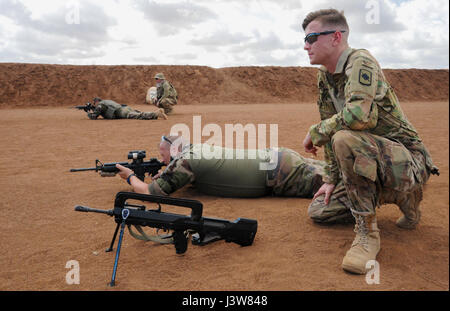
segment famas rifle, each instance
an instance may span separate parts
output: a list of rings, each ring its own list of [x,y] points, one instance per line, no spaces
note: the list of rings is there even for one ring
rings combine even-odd
[[[99,172],[103,176],[113,176],[120,171],[116,166],[117,163],[132,170],[140,180],[144,181],[145,173],[147,173],[152,176],[155,176],[158,172],[165,164],[161,162],[155,158],[152,158],[148,161],[143,161],[146,156],[146,151],[142,150],[138,150],[136,151],[130,151],[128,154],[128,159],[132,159],[132,163],[126,162],[102,163],[100,160],[96,159],[95,163],[95,167],[88,168],[84,168],[70,169],[70,172],[90,171],[94,171]]]
[[[147,226],[168,231],[172,231],[172,235],[168,236],[169,243],[173,243],[177,254],[182,254],[187,251],[189,237],[192,233],[192,244],[202,246],[215,241],[224,239],[227,242],[233,242],[242,246],[248,246],[252,244],[257,231],[257,221],[251,219],[239,218],[232,222],[222,219],[202,217],[203,206],[201,202],[194,200],[168,197],[164,196],[142,194],[131,192],[119,192],[116,196],[113,210],[109,210],[93,209],[85,206],[76,206],[74,211],[102,213],[114,217],[117,224],[110,246],[106,251],[111,252],[120,227],[120,232],[111,282],[108,284],[114,287],[118,263],[125,225],[127,225],[133,237],[137,237],[132,232],[130,226],[133,225],[139,230],[141,226]],[[161,204],[174,205],[172,206],[185,207],[191,209],[190,215],[168,213],[161,211]],[[159,209],[147,210],[145,205],[134,205],[127,202],[128,199],[156,203]]]

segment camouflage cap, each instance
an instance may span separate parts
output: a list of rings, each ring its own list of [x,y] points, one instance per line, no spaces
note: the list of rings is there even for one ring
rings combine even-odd
[[[155,79],[165,80],[165,78],[163,74],[164,73],[158,73],[155,75]]]

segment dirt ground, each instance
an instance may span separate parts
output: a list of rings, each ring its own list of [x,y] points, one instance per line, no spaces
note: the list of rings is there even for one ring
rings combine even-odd
[[[94,172],[69,173],[70,168],[93,166],[96,158],[106,162],[125,161],[129,150],[144,149],[148,158],[157,156],[157,146],[163,133],[168,133],[174,124],[185,123],[192,129],[193,115],[201,116],[203,125],[214,122],[224,129],[225,124],[278,124],[278,145],[293,149],[306,156],[300,145],[310,125],[319,120],[314,100],[302,103],[234,104],[224,103],[177,105],[175,113],[167,121],[111,120],[89,120],[84,112],[71,109],[66,105],[47,107],[5,107],[0,110],[0,176],[2,228],[0,232],[0,290],[187,290],[261,290],[280,291],[329,290],[449,290],[449,106],[448,99],[436,101],[402,101],[403,109],[422,137],[441,173],[440,177],[432,176],[424,191],[421,223],[415,231],[405,231],[395,226],[395,221],[401,214],[396,206],[386,205],[378,210],[382,248],[377,258],[380,265],[380,284],[367,285],[365,276],[347,274],[340,268],[341,262],[354,237],[352,225],[321,226],[314,224],[307,216],[308,199],[267,197],[255,199],[235,199],[206,196],[189,187],[178,192],[173,196],[200,200],[204,206],[204,216],[232,220],[241,217],[257,219],[259,227],[254,244],[248,248],[221,241],[203,247],[190,245],[185,255],[176,255],[173,245],[158,245],[135,240],[126,232],[120,256],[116,288],[111,289],[106,286],[111,277],[115,253],[105,253],[115,229],[114,220],[106,215],[78,213],[74,211],[75,204],[111,210],[116,192],[131,190],[119,177],[102,178]],[[66,284],[66,262],[77,259],[80,266],[80,285]],[[134,104],[135,109],[152,110],[149,106]]]

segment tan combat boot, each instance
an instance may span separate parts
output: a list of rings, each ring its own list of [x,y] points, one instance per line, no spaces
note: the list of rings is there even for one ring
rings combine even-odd
[[[156,111],[158,118],[163,118],[165,120],[169,119],[168,118],[166,114],[165,113],[163,108],[161,108]]]
[[[396,224],[399,227],[405,229],[414,229],[420,220],[421,214],[419,206],[423,196],[422,188],[420,188],[415,191],[410,193],[403,193],[398,196],[396,200],[396,203],[399,207],[403,214],[397,221]]]
[[[380,237],[375,215],[369,216],[365,216],[355,215],[356,222],[355,227],[356,236],[351,247],[347,252],[342,263],[342,268],[349,272],[360,274],[365,274],[367,271],[366,265],[368,261],[375,260],[380,248]]]

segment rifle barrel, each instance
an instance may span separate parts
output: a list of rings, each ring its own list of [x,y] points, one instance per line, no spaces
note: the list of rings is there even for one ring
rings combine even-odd
[[[91,168],[82,168],[74,169],[70,169],[70,172],[74,172],[85,171],[97,170],[97,168],[95,167]]]
[[[79,206],[75,206],[75,211],[84,212],[91,212],[98,213],[107,214],[111,216],[113,216],[113,211],[111,210],[104,210],[91,208],[84,206],[77,205]]]

